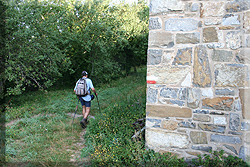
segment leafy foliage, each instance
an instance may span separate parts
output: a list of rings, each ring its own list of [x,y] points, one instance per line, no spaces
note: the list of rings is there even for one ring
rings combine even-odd
[[[193,164],[195,164],[195,166],[201,166],[208,167],[212,166],[225,167],[248,167],[248,164],[241,159],[237,157],[230,155],[228,156],[224,155],[224,151],[222,150],[220,151],[214,151],[209,153],[211,154],[199,155],[198,154],[198,159],[193,159]]]
[[[132,68],[146,63],[147,41],[148,7],[142,2],[132,5],[124,4],[110,5],[110,0],[102,1],[96,1],[87,0],[83,2],[79,0],[70,2],[61,0],[58,1],[14,0],[7,3],[7,41],[6,45],[9,53],[7,57],[6,68],[6,75],[8,79],[8,94],[20,94],[26,89],[46,89],[54,84],[59,80],[58,85],[70,84],[80,77],[81,71],[85,70],[89,72],[94,82],[104,83],[123,76],[122,69],[128,74]]]
[[[66,11],[61,7],[59,5],[44,1],[43,2],[33,1],[10,1],[7,10],[7,28],[6,28],[8,36],[6,45],[8,52],[6,68],[6,76],[10,85],[7,89],[9,94],[19,94],[27,87],[37,87],[41,89],[45,89],[51,86],[57,78],[61,76],[63,70],[69,67],[71,61],[66,57],[64,49],[60,47],[60,38],[58,38],[61,34],[62,29],[67,29],[63,23],[63,19],[66,15]]]

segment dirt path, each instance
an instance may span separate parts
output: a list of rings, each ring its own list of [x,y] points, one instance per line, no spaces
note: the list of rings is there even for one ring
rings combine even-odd
[[[74,144],[73,145],[77,148],[79,149],[75,150],[72,150],[68,149],[67,151],[71,152],[72,153],[70,161],[71,162],[76,166],[89,166],[91,165],[89,157],[87,157],[81,158],[81,150],[86,147],[85,142],[84,136],[86,132],[85,128],[80,134],[80,138],[78,142]]]
[[[71,163],[75,166],[79,167],[80,166],[90,166],[91,164],[90,158],[88,157],[81,158],[81,150],[86,147],[85,142],[84,135],[85,137],[86,129],[82,129],[82,130],[79,135],[79,139],[75,141],[73,145],[70,147],[75,148],[74,150],[69,148],[66,150],[71,154],[70,163]],[[17,120],[13,120],[8,123],[5,124],[6,127],[10,126],[23,119],[15,119]],[[68,113],[67,115],[73,118],[74,117],[74,113]],[[44,114],[40,114],[36,115],[31,117],[31,118],[35,118],[43,115]],[[82,115],[75,114],[75,120],[76,122],[76,118],[82,117]],[[96,118],[93,116],[89,116],[89,118],[94,119]],[[47,114],[51,116],[54,114]],[[79,125],[80,127],[80,124]]]
[[[67,151],[73,152],[72,153],[70,161],[71,162],[76,166],[89,166],[91,165],[90,158],[88,157],[81,158],[81,150],[86,147],[85,142],[84,135],[85,137],[86,129],[83,129],[80,133],[80,137],[77,143],[73,144],[77,149],[78,150],[72,150],[68,149]],[[75,114],[75,118],[82,117],[82,115]],[[70,113],[66,114],[71,117],[74,117],[74,114]],[[89,116],[90,118],[95,119],[95,117],[93,116]]]
[[[19,119],[16,119],[9,122],[5,124],[6,128],[8,126],[11,126],[17,122],[23,119],[23,118]],[[37,114],[39,115],[35,115],[30,118],[35,118],[41,116],[48,115],[46,116],[51,116],[54,114]]]

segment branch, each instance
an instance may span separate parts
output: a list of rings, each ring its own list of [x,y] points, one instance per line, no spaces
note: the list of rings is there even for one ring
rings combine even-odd
[[[140,131],[136,132],[137,133],[130,138],[135,138],[139,136],[141,132],[142,133],[146,128],[146,126],[144,126]]]
[[[43,88],[36,79],[32,78],[34,77],[26,76],[31,79],[36,83],[39,88],[43,89]]]

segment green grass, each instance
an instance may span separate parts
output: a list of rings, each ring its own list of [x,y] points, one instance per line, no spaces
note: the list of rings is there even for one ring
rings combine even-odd
[[[145,142],[143,132],[138,139],[131,139],[135,132],[135,128],[132,124],[140,118],[145,118],[146,96],[146,66],[138,69],[137,73],[124,78],[119,79],[110,83],[96,87],[100,105],[100,109],[96,98],[92,103],[91,111],[90,115],[94,115],[96,119],[90,119],[86,129],[85,142],[86,147],[79,149],[79,141],[82,130],[79,124],[81,117],[75,119],[73,126],[71,125],[72,121],[72,117],[68,116],[67,113],[74,113],[77,102],[77,98],[73,92],[73,87],[59,90],[54,89],[46,92],[42,91],[32,92],[27,93],[9,100],[6,113],[6,159],[8,163],[26,163],[18,166],[78,166],[69,162],[73,153],[80,151],[80,162],[84,157],[88,157],[91,162],[92,166],[187,166],[183,159],[179,159],[172,154],[161,154],[145,148]],[[233,157],[228,158],[215,155],[211,158],[207,156],[198,158],[198,161],[193,162],[199,166],[204,166],[224,164],[236,166],[245,163],[237,158]],[[81,107],[78,107],[78,114],[81,114]]]
[[[66,149],[77,150],[74,144],[78,142],[80,137],[81,128],[78,121],[82,118],[75,119],[73,128],[71,125],[72,118],[67,115],[67,113],[74,113],[77,102],[77,98],[73,92],[73,87],[71,88],[56,90],[29,92],[17,97],[13,97],[8,100],[6,115],[6,156],[7,162],[38,162],[38,165],[50,164],[51,162],[60,163],[68,162],[72,156]],[[111,83],[96,87],[100,105],[100,109],[96,99],[92,102],[92,106],[90,115],[95,115],[98,119],[105,110],[113,107],[111,104],[132,98],[133,94],[132,92],[141,91],[145,94],[146,85],[145,84],[145,68],[140,68],[138,74],[131,75],[126,78],[119,79]],[[81,114],[81,107],[78,107],[78,114]],[[90,120],[90,128],[92,125],[92,120]]]

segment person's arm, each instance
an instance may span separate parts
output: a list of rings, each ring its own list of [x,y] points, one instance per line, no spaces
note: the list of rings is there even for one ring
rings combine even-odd
[[[96,97],[97,95],[97,93],[94,87],[90,89],[95,93]]]
[[[97,93],[95,89],[91,80],[92,79],[88,79],[90,89],[94,92],[97,97]]]

